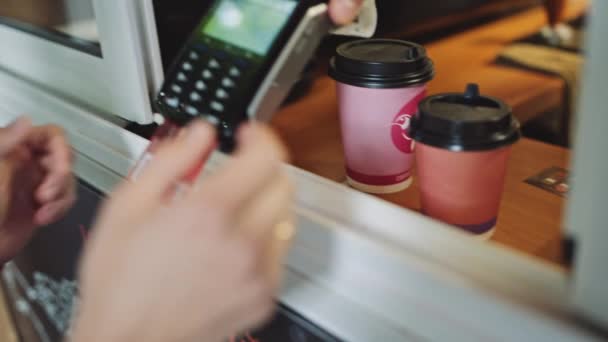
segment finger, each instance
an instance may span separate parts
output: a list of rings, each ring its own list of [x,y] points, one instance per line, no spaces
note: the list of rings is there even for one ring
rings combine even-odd
[[[69,150],[69,145],[63,129],[56,125],[44,125],[42,126],[34,127],[28,137],[28,144],[33,150],[47,154],[57,153],[57,152],[61,153],[65,150]]]
[[[146,169],[142,171],[140,178],[134,184],[137,190],[132,193],[141,200],[149,200],[156,201],[166,195],[167,191],[174,188],[177,182],[189,174],[192,170],[200,165],[202,160],[206,160],[215,148],[215,131],[212,126],[200,120],[197,120],[185,128],[186,132],[174,140],[163,142]]]
[[[61,196],[53,200],[43,203],[34,216],[34,223],[41,225],[46,225],[56,221],[62,217],[69,210],[70,210],[76,201],[76,180],[73,176],[65,186]]]
[[[296,233],[296,228],[292,213],[287,218],[275,225],[273,231],[273,237],[266,249],[265,260],[265,269],[268,275],[271,287],[276,291],[279,289],[283,276],[285,267],[285,260]]]
[[[33,220],[37,226],[44,226],[52,223],[57,218],[62,214],[61,209],[62,205],[57,202],[52,202],[47,204],[46,204],[41,207],[35,212]]]
[[[4,128],[0,128],[0,158],[11,152],[15,147],[21,143],[25,142],[32,128],[30,120],[26,118],[22,117],[12,123],[8,126]]]
[[[291,185],[286,176],[280,176],[264,190],[263,190],[249,206],[242,209],[239,213],[236,226],[239,232],[243,234],[249,239],[256,241],[260,241],[265,244],[272,239],[274,228],[279,222],[288,216],[292,207],[292,194]]]
[[[331,0],[329,6],[329,13],[331,17],[335,24],[340,25],[345,25],[351,23],[357,16],[364,0]]]
[[[34,216],[34,223],[37,225],[42,226],[50,224],[58,220],[65,215],[65,214],[72,206],[75,201],[75,194],[71,194],[59,200],[45,204],[37,210]]]
[[[67,164],[63,163],[57,163],[53,166],[49,167],[49,163],[53,163],[50,156],[47,156],[40,161],[42,168],[47,172],[42,182],[36,191],[36,198],[40,203],[52,201],[59,198],[64,195],[75,186],[74,180],[74,176],[71,170],[72,166],[71,162]]]
[[[43,179],[41,183],[37,188],[35,192],[35,197],[38,203],[42,204],[54,201],[66,197],[75,191],[76,184],[74,175],[72,172],[68,172],[62,175],[56,175],[52,177],[48,175]]]
[[[10,162],[5,162],[0,159],[0,178],[0,189],[3,189],[0,192],[0,226],[7,216],[8,211],[9,212],[11,196],[13,192],[12,186],[14,177],[13,166]]]
[[[193,192],[193,196],[208,196],[212,194],[217,203],[220,203],[225,212],[235,212],[245,205],[272,181],[277,177],[281,166],[281,162],[286,160],[286,152],[276,136],[267,128],[260,125],[252,125],[248,124],[241,129],[237,137],[238,146],[233,158],[228,161],[216,172],[204,179],[198,187],[199,191]]]
[[[35,223],[41,225],[46,225],[56,221],[66,214],[65,213],[71,209],[74,204],[76,200],[77,195],[76,194],[75,181],[74,179],[70,182],[73,183],[69,186],[61,197],[53,201],[43,204],[40,209],[36,212],[35,217]]]
[[[37,199],[47,201],[59,196],[72,176],[71,175],[73,160],[73,155],[68,141],[63,131],[60,127],[53,125],[47,125],[34,128],[28,138],[28,143],[40,165],[46,172],[45,178],[39,189]]]

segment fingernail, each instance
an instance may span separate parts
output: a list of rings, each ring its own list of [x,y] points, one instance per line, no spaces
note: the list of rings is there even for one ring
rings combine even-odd
[[[349,9],[353,9],[357,7],[358,6],[358,2],[354,0],[341,0],[341,2],[342,6]]]

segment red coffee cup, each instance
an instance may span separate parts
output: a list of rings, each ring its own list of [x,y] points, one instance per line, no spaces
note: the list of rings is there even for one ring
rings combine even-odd
[[[411,119],[410,134],[417,143],[416,155],[417,175],[419,180],[422,210],[426,215],[456,226],[483,238],[488,238],[493,234],[497,221],[511,146],[520,138],[519,124],[512,114],[510,107],[498,99],[486,96],[481,96],[477,85],[473,84],[468,86],[465,93],[441,94],[425,98],[420,104],[418,113]]]

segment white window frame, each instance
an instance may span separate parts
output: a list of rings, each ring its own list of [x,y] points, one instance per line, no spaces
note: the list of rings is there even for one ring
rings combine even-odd
[[[605,63],[608,58],[608,47],[605,42],[608,31],[608,1],[594,1],[587,38],[588,48],[579,108],[573,119],[576,130],[573,158],[573,169],[572,192],[570,197],[565,228],[574,242],[574,262],[572,302],[582,314],[599,325],[608,328],[608,268],[606,264],[608,257],[606,245],[608,241],[608,214],[606,200],[608,184],[604,179],[608,173],[608,161],[606,150],[608,146],[608,110],[605,104],[607,94],[608,72]]]
[[[99,111],[120,116],[128,120],[144,124],[152,122],[152,113],[147,76],[151,70],[146,70],[149,66],[145,65],[142,50],[149,42],[141,41],[139,7],[143,2],[132,0],[92,0],[94,7],[103,57],[98,57],[5,25],[0,25],[0,41],[3,47],[0,57],[0,67],[33,81],[74,101],[94,108]],[[151,12],[150,5],[146,11]]]

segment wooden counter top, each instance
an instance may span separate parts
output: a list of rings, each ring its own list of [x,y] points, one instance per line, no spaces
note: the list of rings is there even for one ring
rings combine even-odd
[[[503,99],[512,106],[515,116],[523,123],[541,114],[563,107],[564,81],[559,78],[538,73],[496,64],[494,62],[499,53],[511,42],[538,32],[547,22],[546,16],[542,8],[538,7],[444,39],[427,45],[428,54],[435,61],[436,77],[429,85],[429,93],[434,93],[464,90],[467,83],[473,82],[478,83],[483,93]],[[589,5],[588,0],[569,0],[565,17],[569,19],[577,18],[585,12]]]
[[[536,8],[436,42],[427,46],[437,68],[437,77],[430,83],[429,93],[463,90],[467,82],[475,81],[479,83],[483,93],[501,98],[513,106],[515,115],[523,122],[535,116],[561,106],[564,82],[558,78],[492,64],[499,51],[510,42],[535,32],[544,25],[546,19],[541,9]],[[524,138],[514,147],[497,230],[494,240],[517,249],[555,263],[560,263],[561,221],[564,198],[526,184],[524,180],[552,166],[567,168],[569,154],[567,150]],[[273,120],[273,125],[278,131],[291,152],[293,165],[340,183],[345,181],[344,160],[340,132],[334,81],[323,75],[315,81],[308,95],[285,108]],[[387,200],[411,209],[419,208],[416,182],[412,187],[404,192],[382,197]],[[587,6],[587,1],[576,0],[569,2],[568,17],[573,18],[581,14]]]

